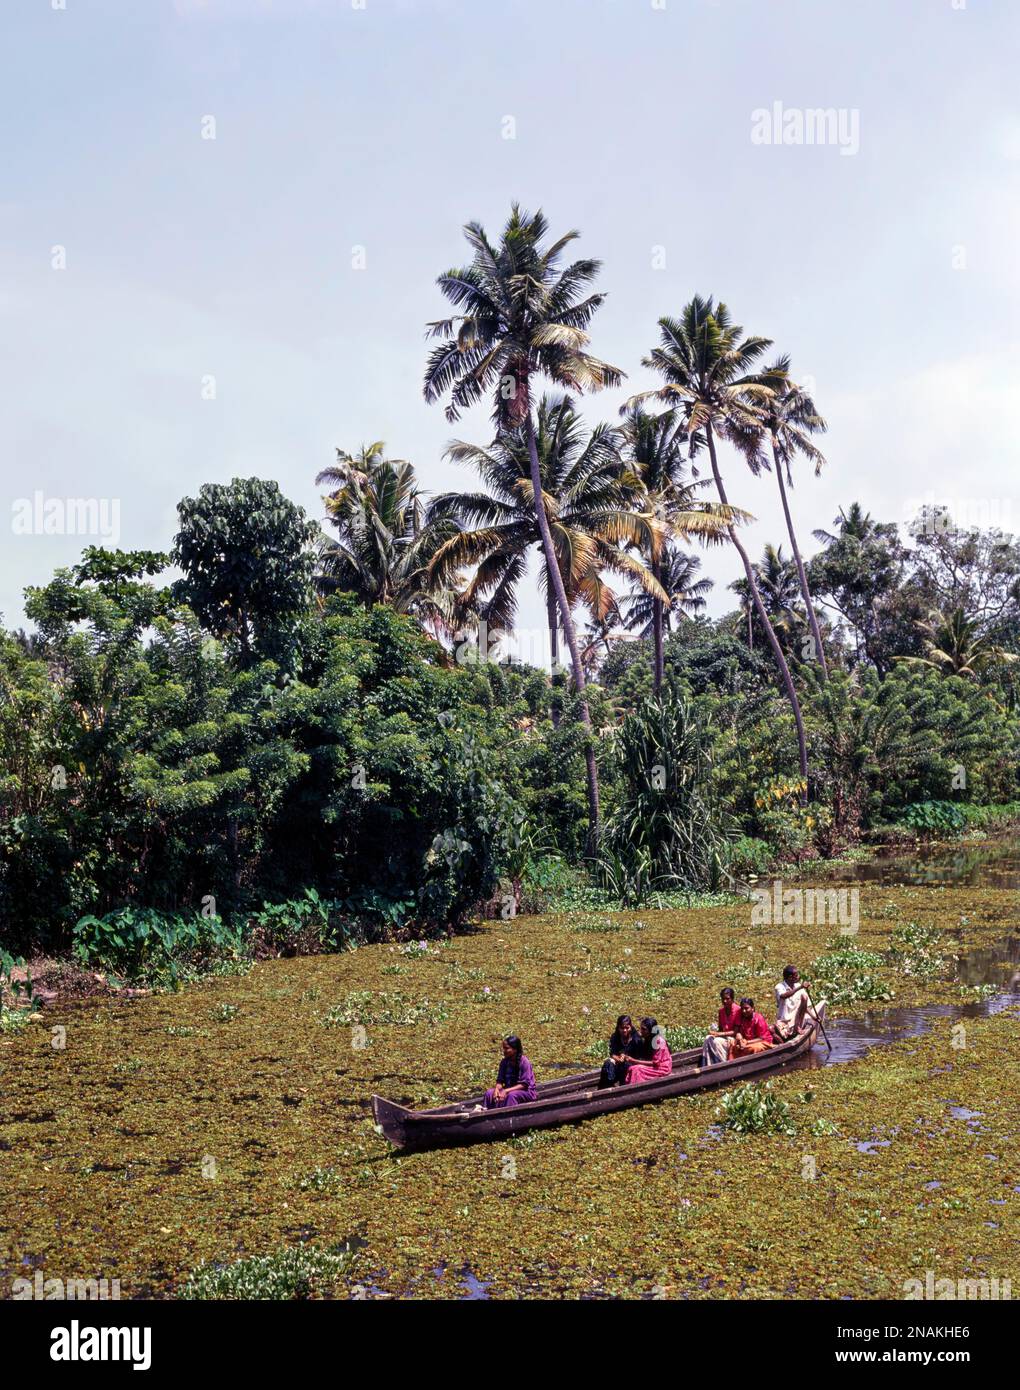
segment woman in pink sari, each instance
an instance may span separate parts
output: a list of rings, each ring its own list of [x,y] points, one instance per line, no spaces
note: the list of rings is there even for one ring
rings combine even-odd
[[[629,1085],[650,1080],[669,1074],[672,1069],[672,1056],[667,1042],[654,1017],[647,1017],[641,1020],[640,1031],[642,1040],[645,1045],[645,1052],[628,1070],[625,1084]]]

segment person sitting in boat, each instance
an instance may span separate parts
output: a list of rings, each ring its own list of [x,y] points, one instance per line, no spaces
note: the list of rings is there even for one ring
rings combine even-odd
[[[669,1074],[672,1069],[672,1056],[663,1030],[654,1017],[645,1017],[640,1023],[640,1032],[642,1047],[637,1060],[629,1066],[624,1084],[636,1084]]]
[[[706,1038],[703,1047],[701,1066],[707,1066],[716,1064],[728,1060],[730,1039],[734,1036],[740,1010],[732,987],[724,987],[720,992],[721,1006],[719,1010],[717,1024]]]
[[[644,1048],[640,1036],[629,1015],[621,1015],[617,1020],[615,1029],[609,1041],[609,1055],[602,1067],[598,1088],[602,1089],[624,1083],[629,1069],[635,1059],[641,1058]]]
[[[745,997],[740,1000],[739,1014],[735,1023],[735,1034],[729,1045],[729,1060],[762,1052],[773,1045],[773,1036],[768,1023],[763,1014],[756,1011],[753,998]]]
[[[777,1016],[772,1031],[775,1038],[780,1041],[786,1041],[797,1035],[802,1029],[809,1013],[813,1016],[806,983],[800,980],[799,973],[794,965],[788,965],[784,968],[782,981],[775,986]]]
[[[520,1038],[515,1035],[508,1035],[502,1042],[502,1059],[499,1065],[496,1085],[485,1093],[484,1108],[495,1108],[510,1107],[534,1100],[538,1097],[533,1069],[529,1059],[523,1053],[523,1048]]]

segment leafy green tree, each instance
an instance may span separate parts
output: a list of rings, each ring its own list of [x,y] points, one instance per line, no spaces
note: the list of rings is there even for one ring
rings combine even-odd
[[[909,527],[915,543],[910,556],[911,582],[928,609],[948,613],[959,608],[982,636],[989,635],[992,641],[1001,641],[1015,635],[1020,615],[1020,541],[996,529],[958,528],[947,507],[936,505],[923,507]]]
[[[296,670],[285,681],[271,660],[240,667],[184,606],[150,618],[145,601],[131,589],[114,601],[96,582],[77,586],[65,571],[29,597],[28,614],[47,638],[46,660],[33,659],[6,636],[0,645],[0,905],[7,923],[26,947],[61,945],[79,918],[136,906],[186,916],[214,903],[217,913],[241,914],[309,887],[357,920],[392,925],[451,926],[491,893],[506,862],[519,860],[524,796],[517,759],[509,751],[535,721],[523,692],[544,684],[536,673],[462,670],[414,622],[380,605],[366,611],[352,596],[330,599],[325,614],[310,608],[298,622]],[[75,617],[66,617],[69,593],[76,603]]]
[[[83,551],[82,559],[72,572],[76,586],[92,583],[101,591],[115,600],[123,599],[129,591],[140,595],[153,590],[146,582],[146,578],[162,573],[170,563],[169,556],[163,552],[141,550],[128,552],[91,546]]]
[[[136,859],[121,860],[118,850],[125,828],[132,772],[147,729],[143,695],[147,674],[139,636],[156,618],[157,596],[130,585],[118,602],[95,585],[78,585],[65,569],[46,587],[27,590],[26,611],[45,641],[45,661],[26,661],[10,643],[1,651],[4,718],[0,730],[0,862],[0,878],[10,901],[19,903],[16,929],[26,944],[68,931],[73,920],[101,899],[104,874],[125,884],[137,873]]]
[[[913,623],[925,613],[916,597],[905,589],[907,554],[894,523],[879,523],[856,502],[835,518],[836,531],[817,530],[813,533],[824,549],[812,559],[808,570],[812,589],[848,624],[853,634],[856,661],[867,660],[882,677],[890,670],[895,655],[911,653],[917,644]]]
[[[208,631],[235,647],[244,666],[270,650],[308,604],[314,560],[310,547],[318,532],[301,509],[284,497],[277,483],[257,478],[235,479],[229,484],[203,484],[196,498],[184,498],[178,505],[179,527],[171,557],[185,575],[174,587],[174,597],[188,604]]]
[[[939,677],[930,670],[898,668],[882,679],[871,668],[863,667],[852,673],[832,673],[828,684],[815,689],[809,703],[809,725],[820,768],[820,794],[832,811],[832,838],[825,848],[856,837],[860,829],[895,816],[908,804],[927,800],[1011,797],[1016,765],[1003,776],[1004,766],[1015,759],[1017,729],[989,699],[963,679]]]
[[[821,771],[819,795],[830,806],[832,845],[856,838],[862,825],[871,819],[881,803],[881,783],[901,778],[926,755],[926,730],[915,728],[902,687],[884,684],[866,668],[855,674],[833,672],[829,682],[818,690],[811,701],[812,731]]]

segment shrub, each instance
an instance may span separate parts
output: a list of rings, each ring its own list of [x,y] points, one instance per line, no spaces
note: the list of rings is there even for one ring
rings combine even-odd
[[[923,838],[955,838],[961,834],[967,823],[967,816],[960,804],[944,801],[926,801],[907,805],[900,818],[900,823],[907,826]]]
[[[580,877],[577,870],[568,865],[563,856],[557,853],[544,853],[531,858],[524,869],[521,884],[521,911],[539,913],[549,909],[556,898],[576,886]]]
[[[259,910],[248,915],[247,926],[251,934],[254,953],[259,958],[268,955],[306,955],[352,948],[359,941],[374,936],[369,920],[357,921],[354,905],[323,899],[314,888],[307,888],[302,897],[275,903],[264,902]],[[371,909],[365,904],[365,918],[371,917]]]
[[[757,823],[766,842],[772,849],[775,856],[781,860],[798,859],[810,844],[817,812],[813,815],[811,809],[803,805],[800,799],[807,787],[800,777],[779,777],[773,779],[754,796]]]
[[[776,862],[774,851],[766,841],[750,836],[741,836],[730,844],[727,868],[736,878],[766,874],[773,868]]]
[[[637,905],[655,888],[719,888],[726,840],[710,792],[710,744],[707,730],[679,688],[667,686],[657,695],[642,700],[619,728],[616,752],[623,789],[616,809],[607,820],[594,866],[601,883],[626,903]]]
[[[503,677],[507,706],[483,698],[489,677],[448,665],[442,647],[404,617],[381,605],[368,612],[349,595],[287,617],[284,647],[277,653],[275,623],[243,655],[228,634],[217,640],[165,589],[117,576],[109,583],[63,571],[26,602],[47,659],[29,659],[18,644],[0,632],[0,912],[9,948],[45,952],[65,944],[82,918],[102,920],[126,902],[171,918],[202,891],[214,894],[221,914],[232,920],[256,917],[272,951],[327,949],[412,928],[423,932],[456,926],[534,851],[522,807],[530,798],[520,754],[518,691],[527,676]],[[106,691],[109,704],[95,727],[79,715]],[[310,886],[328,909],[328,924],[295,885]]]
[[[39,1004],[33,992],[32,980],[30,976],[24,981],[14,978],[14,969],[24,964],[0,947],[0,1034],[20,1033],[27,1025],[31,1013]]]
[[[978,806],[967,803],[959,803],[959,809],[965,817],[967,825],[974,828],[1001,827],[1020,820],[1020,802],[1013,801],[1008,803]]]
[[[230,926],[219,917],[196,913],[189,917],[162,914],[149,909],[125,907],[100,917],[88,916],[80,918],[74,929],[73,946],[75,956],[81,963],[106,970],[135,982],[143,982],[155,988],[177,989],[186,975],[218,959],[239,957],[244,947],[241,928]]]

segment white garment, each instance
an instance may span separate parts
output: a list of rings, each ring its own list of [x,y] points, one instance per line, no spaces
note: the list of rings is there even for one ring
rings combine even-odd
[[[795,985],[788,985],[784,980],[775,986],[776,1008],[776,1022],[781,1025],[794,1023],[802,1000],[802,987],[799,983]]]

